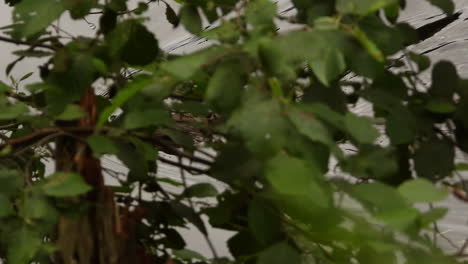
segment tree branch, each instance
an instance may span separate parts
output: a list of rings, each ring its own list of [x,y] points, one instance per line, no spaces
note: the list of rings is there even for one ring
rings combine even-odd
[[[172,145],[166,140],[165,140],[160,136],[156,136],[148,135],[141,133],[134,133],[133,135],[137,136],[138,137],[143,140],[148,141],[162,148],[162,151],[166,152],[166,153],[175,155],[190,159],[192,161],[200,163],[208,166],[212,165],[212,162],[208,160],[196,156],[186,151],[181,150],[176,147]]]
[[[56,48],[50,45],[45,44],[41,43],[30,43],[26,41],[17,40],[1,36],[0,37],[0,41],[1,41],[18,45],[24,45],[38,47],[44,48],[52,50],[56,50]]]
[[[205,175],[209,173],[209,171],[207,170],[202,169],[190,166],[183,164],[178,163],[180,162],[173,161],[169,159],[164,158],[160,156],[158,158],[159,162],[160,161],[167,164],[184,169],[192,174],[205,174]]]
[[[0,143],[0,149],[8,146],[17,147],[23,145],[28,145],[40,140],[53,134],[60,133],[65,136],[73,136],[73,134],[91,134],[96,131],[94,127],[66,127],[62,128],[48,128],[39,130],[23,137],[11,139]],[[195,156],[188,152],[180,150],[175,147],[158,135],[148,135],[141,133],[130,133],[129,135],[135,136],[141,139],[152,143],[166,153],[181,156],[204,165],[210,166],[213,162]],[[205,174],[209,171],[207,170],[185,165],[180,165],[185,169],[190,172],[201,174]],[[179,166],[179,163],[160,157],[159,160],[165,163],[172,165]],[[112,128],[106,127],[99,130],[105,134],[113,130]]]

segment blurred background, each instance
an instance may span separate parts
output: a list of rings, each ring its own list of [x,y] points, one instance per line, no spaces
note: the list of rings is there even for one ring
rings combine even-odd
[[[412,51],[426,54],[435,62],[441,60],[449,60],[454,62],[460,75],[466,78],[468,77],[468,20],[468,0],[456,0],[456,11],[462,12],[460,17],[431,37],[408,48]],[[166,22],[165,13],[166,5],[162,2],[153,2],[146,14],[150,17],[147,24],[159,41],[160,48],[167,52],[177,54],[189,53],[209,45],[207,41],[191,35],[181,27],[175,28]],[[452,197],[445,201],[434,206],[449,207],[449,213],[439,224],[440,233],[436,239],[446,251],[451,252],[463,245],[468,237],[468,205],[461,202]],[[442,11],[421,0],[407,0],[407,8],[402,12],[400,20],[417,27],[421,27],[444,17]],[[60,27],[63,34],[71,37],[83,35],[93,37],[96,33],[96,27],[100,15],[96,14],[87,16],[85,20],[72,21],[67,15],[62,16],[56,25]],[[20,88],[24,84],[39,81],[39,75],[37,67],[43,60],[39,59],[33,60],[29,59],[25,62],[19,62],[10,74],[13,79],[18,79],[32,71],[32,76],[20,84]],[[5,70],[8,64],[17,58],[11,53],[22,48],[11,43],[0,42],[0,80],[8,84],[12,83],[10,77],[6,75]],[[211,256],[203,236],[194,229],[182,230],[189,248],[206,253],[205,256]],[[233,233],[217,230],[210,230],[210,235],[220,256],[228,256],[229,252],[224,243]],[[125,173],[126,169],[115,157],[105,157],[102,161],[104,167],[119,172]],[[179,169],[163,164],[159,164],[158,171],[159,176],[179,179]],[[9,25],[11,21],[12,8],[2,3],[0,7],[0,27]],[[287,0],[279,0],[277,9],[284,15],[294,11]],[[363,102],[356,104],[355,111],[361,114],[370,113],[371,109],[369,104]],[[189,184],[205,181],[214,181],[207,178],[199,176],[189,178]],[[430,83],[430,69],[421,75],[423,81]],[[287,31],[291,29],[289,25],[277,24],[281,31]],[[132,0],[129,6],[130,10],[138,5],[138,1]],[[177,2],[171,1],[174,10],[178,10]],[[219,183],[215,183],[221,189],[225,187]],[[467,158],[459,156],[460,160]],[[48,169],[53,169],[51,164]]]

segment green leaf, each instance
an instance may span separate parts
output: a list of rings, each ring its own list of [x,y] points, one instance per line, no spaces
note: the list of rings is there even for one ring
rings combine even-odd
[[[382,148],[378,146],[375,146],[363,148],[355,155],[350,155],[348,159],[344,163],[342,167],[345,171],[349,172],[352,176],[358,177],[376,179],[383,181],[390,181],[395,178],[395,175],[398,171],[398,165],[394,156],[394,153],[388,149]]]
[[[420,54],[414,53],[415,52],[410,52],[409,55],[412,61],[416,63],[418,66],[418,70],[422,72],[423,71],[427,70],[430,67],[431,63],[431,62],[428,56]]]
[[[91,190],[93,188],[86,183],[80,175],[74,173],[58,172],[52,175],[48,178],[46,183],[42,187],[43,191],[49,196],[60,197],[74,196],[84,194]]]
[[[238,258],[243,256],[247,256],[256,254],[260,249],[261,251],[261,246],[257,242],[255,238],[248,230],[242,230],[230,238],[227,243],[230,253],[234,256]]]
[[[129,182],[132,182],[145,179],[148,175],[148,164],[146,160],[146,157],[144,149],[139,149],[133,142],[129,141],[125,141],[121,140],[122,141],[116,141],[117,145],[119,149],[117,156],[119,160],[123,162],[129,170],[128,176],[127,178]]]
[[[379,134],[377,130],[372,124],[368,118],[362,117],[356,115],[351,113],[347,113],[344,120],[346,128],[350,135],[356,140],[361,143],[368,144],[372,144],[378,138]]]
[[[176,212],[176,214],[184,218],[196,227],[203,234],[208,236],[208,232],[204,223],[199,214],[196,213],[193,208],[191,208],[181,203],[177,202],[173,200],[170,204],[172,209]]]
[[[435,63],[432,73],[432,83],[430,88],[427,94],[431,95],[431,99],[435,100],[440,101],[452,102],[454,93],[457,89],[459,84],[459,77],[455,65],[449,61],[443,60]]]
[[[24,114],[29,112],[28,108],[25,104],[17,102],[17,103],[11,105],[1,106],[0,107],[0,120],[6,120],[18,118]]]
[[[369,16],[365,18],[360,23],[359,28],[357,27],[353,30],[360,30],[359,34],[364,34],[363,38],[367,38],[366,40],[362,39],[362,41],[370,41],[370,44],[361,43],[368,53],[375,57],[377,57],[371,54],[377,54],[380,51],[381,54],[376,56],[383,56],[382,59],[386,56],[390,56],[394,54],[404,48],[408,43],[404,34],[401,29],[397,26],[390,26],[383,22],[382,19],[376,16]],[[369,48],[371,47],[372,44],[375,49],[373,53],[370,52]],[[378,60],[376,61],[383,62],[383,60]]]
[[[109,32],[113,32],[111,31],[116,27],[117,23],[117,19],[118,13],[112,9],[111,8],[107,8],[103,10],[103,15],[100,17],[99,22],[99,29],[104,35],[108,35]]]
[[[336,8],[338,12],[343,13],[350,13],[354,14],[365,15],[386,7],[393,4],[397,3],[397,0],[336,0]]]
[[[10,216],[14,214],[15,212],[13,208],[12,202],[10,200],[8,196],[2,193],[0,193],[0,218],[2,218]]]
[[[155,145],[149,142],[146,142],[138,138],[134,137],[130,137],[129,140],[131,142],[146,161],[150,161],[151,163],[155,164],[156,161],[158,157],[158,148],[154,146]]]
[[[418,210],[414,208],[399,208],[401,209],[388,210],[384,210],[379,212],[375,214],[376,219],[380,220],[389,226],[395,229],[400,230],[407,232],[412,232],[417,226],[417,221],[420,214]]]
[[[266,172],[266,177],[274,190],[283,195],[313,197],[313,202],[320,206],[328,206],[329,202],[330,202],[329,197],[324,187],[319,184],[322,174],[320,169],[314,166],[313,162],[306,162],[303,160],[287,156],[283,154],[279,154],[268,162]]]
[[[12,53],[18,56],[33,57],[37,58],[46,57],[53,55],[53,53],[47,51],[39,50],[32,50],[26,49],[28,50],[17,50]]]
[[[0,170],[0,192],[1,194],[10,195],[14,194],[19,191],[19,190],[22,186],[23,182],[23,177],[18,171],[12,170],[7,170],[4,169]]]
[[[47,111],[53,114],[58,114],[64,111],[65,107],[69,104],[76,103],[81,97],[85,91],[91,87],[92,83],[96,80],[97,74],[93,61],[93,57],[89,54],[85,52],[70,52],[69,49],[75,49],[88,47],[89,43],[87,39],[78,39],[68,43],[69,47],[57,51],[53,59],[54,65],[54,71],[51,71],[47,78],[47,83],[35,84],[43,89],[45,93],[47,104]]]
[[[420,217],[420,219],[422,226],[426,226],[441,219],[447,214],[448,210],[448,208],[435,208],[431,210],[422,214]]]
[[[98,119],[97,127],[100,128],[106,123],[108,119],[111,115],[113,113],[128,101],[140,91],[145,90],[147,94],[152,93],[156,93],[165,87],[170,87],[173,80],[169,77],[161,77],[159,78],[155,77],[153,78],[146,75],[142,75],[136,77],[133,81],[129,82],[126,87],[125,87],[120,91],[117,94],[113,99],[111,105],[103,109]]]
[[[113,192],[118,193],[123,193],[128,194],[133,193],[131,192],[135,189],[130,186],[126,185],[124,186],[109,186],[112,190]]]
[[[274,78],[269,78],[268,81],[269,86],[274,96],[278,97],[279,98],[284,98],[284,92],[282,87],[281,84],[277,78],[273,77]]]
[[[205,31],[200,35],[203,37],[209,39],[218,40],[222,42],[234,43],[238,40],[240,36],[240,32],[238,26],[238,25],[231,21],[226,20],[224,21],[223,21],[221,25],[210,30]]]
[[[387,118],[386,123],[386,132],[391,140],[392,144],[396,145],[406,143],[408,143],[412,141],[416,135],[416,131],[417,127],[415,127],[415,123],[412,117],[411,113],[405,110],[405,111],[392,112]]]
[[[342,52],[338,50],[332,48],[328,48],[330,49],[323,50],[322,57],[316,60],[312,60],[310,63],[312,70],[317,77],[324,85],[329,86],[330,82],[335,80],[346,68],[345,58]]]
[[[205,97],[207,101],[218,109],[229,111],[236,107],[240,101],[241,92],[243,88],[245,79],[243,71],[242,64],[235,62],[226,62],[217,67],[215,72],[211,78],[209,82]]]
[[[397,190],[387,185],[380,183],[376,182],[374,183],[366,184],[362,184],[352,187],[351,195],[356,198],[362,202],[371,209],[374,208],[379,211],[394,210],[398,210],[406,208],[409,208],[409,204]]]
[[[43,223],[55,224],[59,215],[57,211],[53,206],[51,202],[46,199],[43,195],[36,193],[32,193],[25,198],[24,202],[20,208],[19,213],[22,217],[26,219],[26,221],[34,221],[39,220]]]
[[[284,263],[293,264],[298,264],[302,263],[300,255],[298,251],[289,245],[285,242],[281,242],[272,246],[261,252],[256,263],[257,264],[286,264]]]
[[[133,129],[146,127],[153,126],[157,126],[166,125],[170,124],[172,120],[167,110],[163,109],[148,109],[140,111],[132,111],[125,115],[123,126],[126,129]]]
[[[39,1],[33,0],[23,0],[15,6],[13,18],[16,23],[22,23],[19,27],[19,32],[23,37],[28,37],[37,33],[43,30],[51,23],[55,20],[59,18],[61,14],[65,11],[65,8],[62,1],[50,0],[43,0]]]
[[[260,173],[262,173],[262,168],[263,164],[249,151],[244,147],[234,143],[235,144],[228,144],[224,146],[220,150],[219,155],[216,159],[213,165],[211,166],[210,171],[214,177],[218,180],[229,183],[240,181],[241,182],[250,178],[254,177]],[[226,170],[229,166],[230,170]]]
[[[180,13],[180,21],[183,26],[191,33],[196,35],[200,33],[202,30],[202,21],[199,14],[196,6],[187,4],[181,8]]]
[[[250,1],[246,7],[245,11],[245,15],[248,23],[253,26],[254,30],[257,32],[272,30],[274,30],[273,18],[274,18],[277,12],[277,8],[276,4],[268,0],[256,0],[254,1]]]
[[[108,6],[108,7],[117,12],[122,11],[122,12],[127,10],[127,1],[125,0],[110,0]]]
[[[114,140],[109,137],[100,135],[93,135],[87,138],[87,142],[91,148],[93,152],[94,156],[99,157],[104,154],[116,154],[120,151],[119,150],[114,141]]]
[[[15,264],[23,264],[30,263],[33,258],[38,252],[42,244],[42,239],[38,233],[32,230],[26,226],[22,226],[19,230],[15,231],[12,239],[8,246],[7,253],[7,259],[8,263]]]
[[[170,23],[175,27],[177,27],[179,24],[180,20],[176,13],[175,12],[169,4],[165,3],[166,5],[166,9],[165,14],[168,21]]]
[[[308,14],[309,18],[307,19],[313,23],[315,28],[319,30],[334,30],[339,29],[339,24],[336,23],[336,19],[332,17],[326,16],[321,16],[313,13],[315,13],[316,12],[320,14],[324,10],[320,10],[325,7],[318,7],[317,9]],[[316,19],[312,20],[311,19],[310,17],[314,17],[314,15]]]
[[[171,248],[175,250],[183,250],[186,245],[186,244],[183,237],[179,234],[179,232],[174,229],[170,228],[166,228],[168,229],[163,229],[162,232],[164,234],[164,238],[160,240],[158,240],[158,244],[162,244],[166,247]],[[182,252],[178,252],[180,256],[184,257],[185,256],[189,256],[192,254],[185,254]]]
[[[61,114],[55,117],[55,119],[60,120],[75,120],[80,118],[84,116],[86,114],[85,113],[80,106],[73,104],[69,104]]]
[[[218,195],[218,192],[216,188],[214,188],[212,184],[206,183],[198,183],[200,184],[195,184],[190,186],[184,191],[184,195],[188,196],[189,197],[195,197],[199,198],[210,197]]]
[[[207,259],[200,254],[200,253],[187,249],[182,249],[180,250],[173,250],[173,254],[178,258],[184,260],[191,260],[195,259],[196,260],[205,260]]]
[[[184,185],[182,183],[170,178],[163,178],[159,177],[155,180],[162,183],[169,184],[176,187],[180,187]]]
[[[95,70],[99,73],[103,75],[106,75],[104,74],[108,73],[108,68],[104,61],[103,61],[100,59],[96,58],[92,58],[92,63],[94,67]]]
[[[289,125],[286,119],[282,116],[280,103],[272,100],[262,100],[259,95],[254,95],[250,96],[245,94],[247,98],[242,108],[241,108],[233,114],[227,125],[234,131],[239,132],[242,137],[246,140],[248,148],[253,152],[262,155],[273,155],[281,148],[287,144],[288,138],[288,127]],[[255,88],[249,88],[253,90]]]
[[[160,132],[164,135],[170,138],[174,143],[184,147],[184,148],[191,149],[193,148],[193,143],[194,141],[192,136],[186,133],[179,131],[174,130],[172,129],[160,128],[159,131]]]
[[[11,90],[12,88],[8,85],[1,81],[0,82],[0,93],[3,93]]]
[[[392,24],[396,23],[400,14],[400,3],[398,2],[396,2],[392,4],[386,7],[385,6],[384,12],[385,10],[385,16]]]
[[[344,120],[344,116],[330,108],[328,105],[320,103],[310,103],[312,104],[307,104],[299,105],[299,108],[311,113],[311,114],[315,115],[322,120],[338,129],[343,130],[345,129]]]
[[[318,30],[307,32],[295,32],[279,36],[273,39],[260,42],[259,49],[259,55],[265,65],[267,70],[281,78],[289,80],[295,78],[296,74],[293,69],[298,66],[302,65],[306,62],[309,63],[312,69],[322,83],[328,84],[332,80],[339,76],[343,71],[345,66],[343,54],[349,54],[348,48],[352,45],[349,41],[349,37],[341,31],[335,30]]]
[[[357,27],[356,27],[352,29],[352,34],[359,42],[367,52],[370,55],[377,61],[379,62],[383,62],[385,58],[384,54],[382,52],[376,44],[368,37],[366,33]]]
[[[97,1],[95,0],[65,0],[64,3],[66,7],[69,11],[72,18],[75,19],[79,19],[84,17],[89,14],[92,8],[96,5]]]
[[[127,20],[120,23],[118,23],[114,30],[109,33],[106,37],[106,41],[109,46],[109,51],[112,56],[116,56],[123,60],[123,61],[132,65],[142,66],[150,63],[155,59],[159,52],[158,42],[152,33],[143,25],[136,20]]]
[[[398,263],[398,261],[395,252],[397,249],[396,247],[393,252],[388,250],[384,251],[380,251],[374,247],[368,246],[370,247],[366,247],[360,248],[356,255],[356,258],[359,263],[366,264],[378,263],[383,264],[391,264]],[[369,243],[373,246],[373,241]],[[383,246],[387,248],[387,245]],[[376,246],[379,247],[380,245]]]
[[[10,6],[13,6],[19,3],[21,0],[5,0],[4,2]]]
[[[430,111],[430,112],[443,114],[452,113],[456,110],[456,106],[453,104],[452,103],[439,100],[430,100],[425,106],[426,109]]]
[[[320,120],[316,119],[316,117],[311,114],[306,112],[302,112],[297,109],[291,108],[289,111],[289,116],[291,120],[297,128],[300,133],[310,138],[311,140],[323,143],[329,145],[335,141],[332,139],[328,130],[322,123]]]
[[[468,163],[457,163],[455,166],[455,170],[462,171],[467,171],[468,169]]]
[[[427,202],[427,203],[440,201],[446,198],[448,194],[447,190],[435,187],[432,183],[425,179],[418,178],[404,182],[403,184],[399,186],[398,191],[409,201],[413,203],[423,203]]]
[[[436,264],[454,264],[458,262],[452,258],[452,257],[441,254],[434,253],[430,254],[427,254],[427,252],[421,249],[422,250],[412,250],[412,251],[405,254],[405,257],[407,261],[407,263],[415,263]]]
[[[282,236],[281,231],[282,228],[281,224],[280,213],[275,210],[275,208],[265,201],[259,199],[255,199],[250,203],[248,211],[248,224],[250,229],[252,233],[256,238],[262,245],[270,245],[274,242],[279,240]]]
[[[34,72],[30,72],[23,75],[23,76],[19,78],[18,83],[27,79],[32,76]]]
[[[411,206],[397,190],[387,185],[376,182],[375,183],[365,184],[361,184],[357,186],[352,186],[351,189],[350,195],[358,200],[378,219],[395,229],[405,231],[412,231],[416,226],[416,222],[419,215],[419,211]]]
[[[444,177],[449,176],[454,168],[454,148],[452,144],[444,140],[433,139],[428,141],[422,142],[419,147],[415,150],[414,155],[414,163],[415,169],[419,177],[424,178],[430,179],[430,180],[443,178]]]
[[[198,52],[193,53],[189,55],[183,56],[170,61],[165,62],[161,64],[161,68],[172,75],[182,80],[186,80],[190,78],[197,72],[201,69],[204,64],[213,59],[221,55],[224,49],[214,46],[216,47],[211,47]]]

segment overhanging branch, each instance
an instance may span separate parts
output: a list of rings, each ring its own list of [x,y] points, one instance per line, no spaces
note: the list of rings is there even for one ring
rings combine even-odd
[[[50,45],[45,44],[41,43],[31,43],[26,41],[16,40],[11,38],[3,37],[5,36],[0,36],[0,41],[1,41],[18,45],[24,45],[38,47],[44,48],[52,50],[56,50],[56,48]]]
[[[42,129],[25,136],[8,140],[0,143],[0,149],[9,146],[15,148],[24,145],[28,145],[40,140],[53,134],[59,133],[63,133],[63,136],[84,135],[90,135],[94,133],[96,128],[92,127],[65,127],[63,128],[48,128]],[[152,135],[141,133],[129,133],[129,135],[134,136],[146,142],[148,142],[159,148],[165,153],[175,155],[186,158],[193,162],[199,163],[208,166],[212,165],[212,161],[207,160],[200,157],[197,157],[191,153],[181,150],[174,146],[160,135]],[[206,170],[184,165],[183,167],[187,170],[201,174],[207,173]],[[114,130],[113,128],[105,127],[99,130],[102,134],[106,134]],[[161,161],[169,164],[178,166],[178,163],[160,157]]]

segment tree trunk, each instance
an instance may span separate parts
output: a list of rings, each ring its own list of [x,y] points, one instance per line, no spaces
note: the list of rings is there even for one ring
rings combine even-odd
[[[92,186],[93,190],[83,197],[71,198],[77,202],[87,200],[92,206],[86,213],[78,218],[73,218],[62,216],[59,221],[57,228],[57,244],[59,251],[59,263],[68,264],[115,264],[119,263],[119,245],[116,229],[117,220],[116,207],[112,191],[104,186],[104,181],[99,160],[92,156],[92,152],[86,144],[72,137],[64,137],[57,140],[56,151],[56,170],[60,171],[75,172],[80,174],[88,184]],[[77,122],[68,122],[63,125],[69,126],[94,127],[97,119],[96,102],[94,90],[90,88],[82,98],[80,104],[86,115]]]

